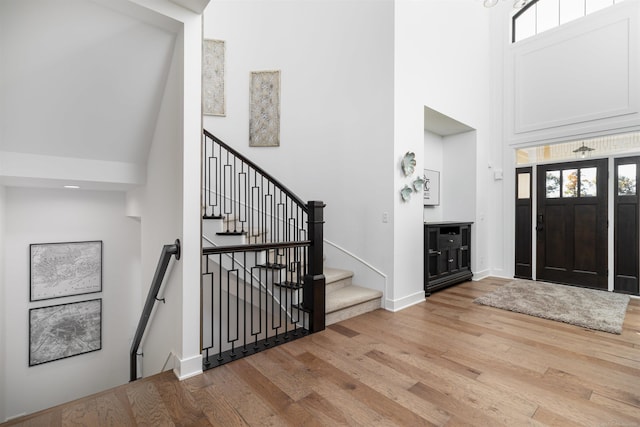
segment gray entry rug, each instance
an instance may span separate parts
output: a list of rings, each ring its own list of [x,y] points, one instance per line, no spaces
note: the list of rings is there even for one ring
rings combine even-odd
[[[476,303],[539,317],[563,322],[591,329],[620,334],[630,297],[625,295],[602,291],[536,281],[517,279],[473,301]]]

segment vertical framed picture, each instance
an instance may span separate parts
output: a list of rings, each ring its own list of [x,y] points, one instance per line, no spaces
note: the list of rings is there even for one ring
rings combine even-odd
[[[95,351],[101,350],[102,299],[84,301],[29,309],[29,366],[33,366],[78,355]]]
[[[440,172],[426,169],[424,169],[424,181],[425,179],[423,190],[424,196],[424,206],[436,206],[440,205]]]
[[[252,147],[278,147],[280,144],[280,71],[256,71],[251,73],[250,84],[250,111],[249,134],[249,145]]]
[[[225,98],[225,42],[221,40],[216,40],[204,39],[203,44],[202,71],[202,93],[203,115],[225,116],[226,109]]]
[[[83,242],[45,243],[30,245],[30,301],[36,301],[98,292],[102,291],[102,241],[87,241]]]

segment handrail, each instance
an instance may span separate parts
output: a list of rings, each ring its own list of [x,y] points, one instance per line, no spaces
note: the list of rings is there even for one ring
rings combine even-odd
[[[163,281],[171,256],[175,255],[176,260],[180,260],[180,242],[178,238],[173,245],[164,245],[152,282],[137,328],[130,351],[130,382],[137,380],[137,362],[138,350],[141,342],[149,319],[159,291]]]
[[[364,266],[371,271],[372,271],[384,279],[384,299],[389,295],[388,290],[388,276],[383,272],[368,262],[354,254],[346,249],[331,241],[327,239],[323,239],[323,242],[333,247]]]
[[[205,129],[203,129],[204,135],[210,138],[230,152],[245,163],[250,166],[262,175],[266,177],[284,192],[289,197],[297,203],[302,208],[305,213],[308,213],[308,209],[306,203],[281,183],[263,169],[250,160],[215,136]]]
[[[303,240],[299,241],[265,243],[253,244],[230,245],[202,248],[202,255],[208,255],[221,253],[244,252],[251,252],[274,249],[281,249],[292,248],[311,245],[311,240]]]

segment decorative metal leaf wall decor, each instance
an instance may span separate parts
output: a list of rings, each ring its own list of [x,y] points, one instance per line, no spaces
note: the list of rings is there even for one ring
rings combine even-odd
[[[203,94],[202,98],[203,106],[203,114],[210,115],[224,116],[226,114],[225,101],[224,77],[225,71],[224,67],[225,55],[225,42],[220,40],[204,40],[203,45],[202,72],[202,86]]]
[[[276,147],[280,145],[280,71],[261,71],[259,72],[251,72],[250,91],[250,126],[249,145],[253,147]]]

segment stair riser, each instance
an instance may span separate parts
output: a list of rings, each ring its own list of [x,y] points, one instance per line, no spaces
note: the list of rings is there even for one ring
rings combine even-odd
[[[335,311],[331,313],[327,313],[325,319],[326,325],[330,325],[371,311],[381,308],[381,298],[376,298],[376,299],[348,307]]]
[[[328,283],[326,283],[326,293],[328,294],[345,287],[353,285],[352,284],[352,276],[335,281]]]

